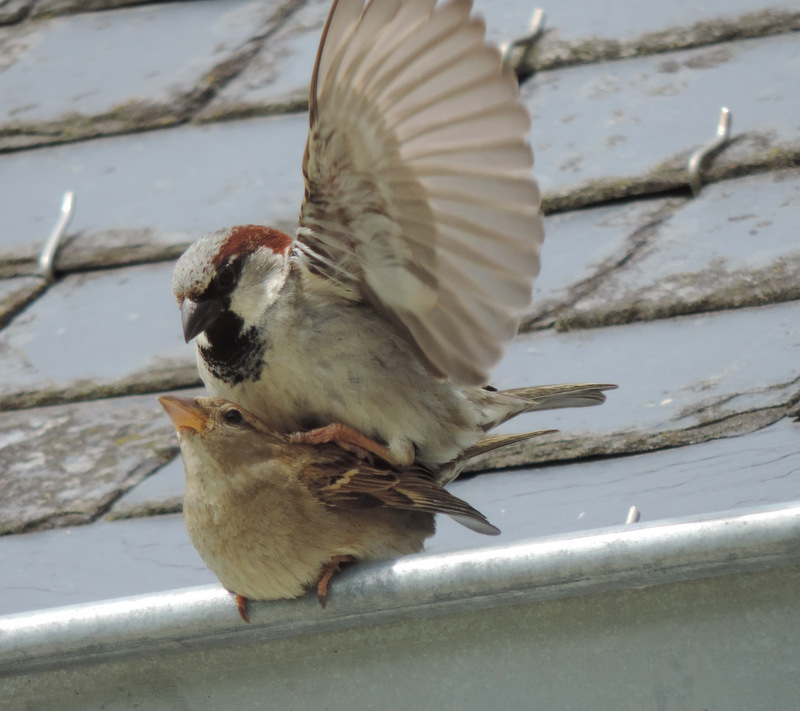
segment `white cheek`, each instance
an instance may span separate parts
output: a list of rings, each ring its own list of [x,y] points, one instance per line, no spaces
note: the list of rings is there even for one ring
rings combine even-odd
[[[277,290],[270,288],[268,284],[257,284],[238,288],[233,295],[231,302],[231,309],[244,320],[246,326],[250,326],[259,322],[265,310],[273,303]]]
[[[238,288],[234,290],[231,300],[232,310],[242,318],[248,327],[261,322],[264,314],[278,299],[285,281],[286,273],[285,265],[281,263],[265,274],[243,279]]]

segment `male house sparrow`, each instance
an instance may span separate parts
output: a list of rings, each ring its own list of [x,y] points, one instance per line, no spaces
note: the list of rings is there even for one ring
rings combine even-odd
[[[421,551],[425,539],[434,534],[434,514],[444,513],[477,532],[489,535],[500,533],[480,512],[443,489],[438,474],[415,464],[401,469],[384,463],[369,464],[334,444],[292,443],[289,436],[275,432],[250,413],[231,402],[220,399],[164,396],[158,398],[178,430],[186,477],[184,516],[190,538],[206,564],[228,590],[236,593],[240,613],[246,621],[246,599],[266,600],[295,597],[316,584],[323,606],[329,580],[341,563],[356,560],[392,558]],[[478,449],[482,451],[537,434],[492,438]],[[453,478],[452,469],[444,475]]]
[[[185,340],[195,339],[200,376],[212,394],[239,403],[281,432],[315,429],[298,440],[350,442],[399,464],[441,465],[459,456],[492,428],[521,412],[601,404],[610,385],[594,384],[544,386],[499,392],[482,387],[517,330],[521,311],[529,304],[543,238],[539,191],[529,174],[533,159],[526,137],[531,121],[517,97],[518,83],[493,46],[486,46],[484,21],[470,16],[471,0],[456,0],[437,6],[434,0],[337,0],[324,27],[311,81],[309,134],[303,163],[305,197],[295,238],[268,227],[245,225],[210,233],[189,248],[176,265],[172,289],[180,305]]]

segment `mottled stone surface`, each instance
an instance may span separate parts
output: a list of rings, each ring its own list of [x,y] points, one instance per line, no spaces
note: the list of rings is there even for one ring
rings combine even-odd
[[[800,298],[800,244],[797,227],[800,222],[800,172],[795,170],[748,177],[708,186],[699,197],[683,206],[667,219],[653,228],[632,256],[593,292],[557,320],[555,327],[565,329],[659,318],[676,314],[765,304]]]
[[[0,155],[0,183],[8,187],[0,193],[0,214],[4,215],[4,228],[0,234],[0,276],[32,272],[43,244],[58,214],[62,194],[68,189],[76,192],[76,208],[66,241],[55,262],[58,269],[125,263],[135,260],[173,257],[186,245],[208,231],[235,224],[271,224],[293,232],[303,195],[301,164],[308,127],[307,117],[299,115],[214,125],[192,126]]]
[[[0,465],[4,474],[0,479],[0,534],[89,522],[101,515],[115,499],[176,454],[177,441],[154,396],[140,396],[49,407],[0,414]]]
[[[72,275],[54,285],[0,333],[0,410],[137,392],[151,392],[195,384],[198,380],[193,347],[184,343],[180,325],[180,314],[171,292],[172,262],[114,270]]]
[[[742,166],[784,168],[800,156],[800,130],[796,118],[800,110],[800,94],[796,90],[796,67],[800,59],[800,41],[797,34],[717,45],[697,50],[539,73],[523,86],[522,97],[533,118],[532,142],[536,156],[536,172],[551,210],[622,197],[673,189],[687,185],[686,162],[692,151],[714,138],[721,106],[729,107],[733,116],[735,159],[725,160],[728,149],[707,169],[707,181],[741,173]]]
[[[110,520],[140,517],[180,512],[182,508],[185,485],[185,476],[183,462],[181,456],[177,456],[152,474],[117,500],[106,515],[106,519]],[[182,391],[178,393],[184,397],[196,397],[208,394],[203,388]]]
[[[220,0],[198,3],[175,2],[123,9],[113,12],[90,13],[58,17],[0,30],[7,35],[0,39],[0,61],[7,67],[0,77],[0,93],[5,98],[0,119],[0,148],[13,148],[77,138],[163,126],[182,121],[212,96],[214,90],[238,71],[257,50],[261,40],[251,41],[253,35],[263,35],[275,20],[280,1]]]
[[[785,420],[753,434],[645,455],[486,474],[455,482],[449,489],[475,506],[502,530],[502,534],[489,540],[443,517],[438,518],[436,534],[425,548],[433,553],[506,544],[541,536],[582,532],[623,523],[631,505],[637,505],[645,522],[687,516],[703,517],[715,513],[800,499],[800,455],[796,446],[799,425]],[[0,614],[210,583],[216,581],[192,547],[179,514],[110,522],[102,521],[85,526],[0,538],[0,563],[15,576],[0,578]]]

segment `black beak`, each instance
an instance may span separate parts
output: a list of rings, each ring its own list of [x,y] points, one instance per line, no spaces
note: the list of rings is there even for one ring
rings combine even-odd
[[[212,325],[223,312],[225,308],[221,299],[217,298],[206,299],[196,302],[186,297],[181,305],[182,325],[185,340],[187,343]]]

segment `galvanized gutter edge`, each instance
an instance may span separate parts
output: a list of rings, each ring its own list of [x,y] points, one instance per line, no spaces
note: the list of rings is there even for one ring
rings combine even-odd
[[[606,529],[587,535],[539,539],[510,546],[435,555],[419,555],[385,563],[357,566],[335,579],[326,609],[321,609],[313,594],[296,600],[251,604],[251,624],[241,622],[230,594],[215,585],[0,617],[0,676],[136,656],[159,654],[235,642],[276,639],[342,628],[514,604],[790,566],[800,564],[800,503],[789,506],[763,508],[718,518],[683,520]]]

